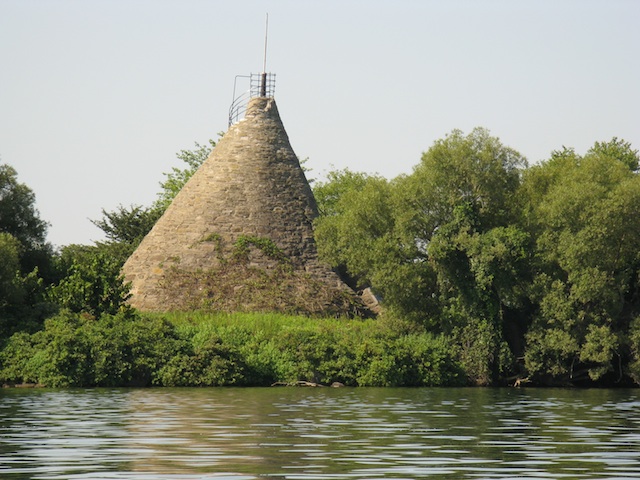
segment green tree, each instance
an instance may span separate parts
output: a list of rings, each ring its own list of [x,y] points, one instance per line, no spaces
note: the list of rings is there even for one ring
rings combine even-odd
[[[171,172],[165,173],[165,181],[161,183],[161,190],[158,194],[158,198],[153,204],[152,209],[158,209],[163,213],[181,189],[208,157],[216,145],[216,141],[209,139],[207,144],[201,145],[195,141],[195,149],[191,150],[182,150],[177,154],[177,158],[187,164],[187,167],[182,169],[173,167]],[[224,134],[220,133],[219,138]]]
[[[342,170],[331,173],[327,182],[318,183],[314,190],[321,215],[316,221],[315,234],[320,256],[337,270],[350,286],[356,289],[371,287],[377,295],[383,298],[386,308],[415,321],[424,321],[434,309],[430,289],[433,284],[433,276],[429,265],[419,259],[415,244],[398,237],[396,226],[397,219],[402,213],[398,204],[398,188],[395,181],[390,182],[382,177]]]
[[[0,311],[18,303],[22,300],[23,293],[19,283],[20,273],[20,256],[19,254],[21,246],[20,242],[10,234],[2,232],[0,235]]]
[[[102,251],[114,256],[122,265],[152,228],[180,190],[207,158],[216,144],[213,140],[209,140],[207,145],[201,145],[196,142],[195,150],[183,150],[177,154],[177,158],[186,163],[187,167],[183,169],[174,167],[170,173],[165,173],[166,179],[161,184],[161,190],[156,201],[149,207],[134,205],[127,207],[121,205],[112,211],[102,210],[102,219],[91,221],[104,232],[107,238],[106,242],[97,242],[96,246]]]
[[[91,221],[104,232],[109,242],[128,243],[136,247],[144,237],[152,228],[163,212],[157,208],[145,208],[141,206],[133,206],[129,207],[119,206],[116,210],[109,212],[102,209],[103,219]]]
[[[25,249],[30,250],[41,248],[45,245],[45,241],[47,226],[46,222],[40,219],[39,214],[35,206],[35,196],[31,189],[24,184],[18,182],[16,169],[6,164],[0,164],[0,232],[9,233],[17,239]]]
[[[348,169],[330,171],[327,176],[327,180],[322,182],[315,182],[313,189],[314,196],[317,203],[319,212],[321,217],[331,217],[339,215],[344,208],[344,202],[341,202],[342,197],[350,192],[357,191],[365,186],[372,176],[361,172],[353,172]]]
[[[46,236],[48,224],[41,219],[35,205],[35,195],[29,187],[18,181],[16,169],[6,164],[0,164],[0,232],[9,233],[21,243],[20,254],[21,271],[26,274],[32,271],[37,267],[40,275],[44,277],[46,281],[50,281],[52,273],[50,263],[53,252],[51,245],[46,242]]]
[[[390,209],[389,197],[391,193],[388,181],[381,177],[343,170],[330,173],[328,182],[317,184],[314,191],[322,215],[316,222],[316,234],[320,256],[349,276],[354,287],[362,288],[371,285],[371,277],[375,269],[374,262],[381,260],[374,251],[392,227],[393,219]]]
[[[525,177],[523,191],[527,199],[527,223],[535,239],[535,261],[532,270],[534,276],[530,293],[533,304],[539,305],[527,338],[526,365],[532,377],[561,383],[570,381],[620,379],[623,373],[619,366],[636,359],[635,349],[629,329],[639,312],[640,224],[637,213],[640,208],[640,178],[636,172],[638,165],[638,152],[631,150],[629,144],[614,138],[611,142],[598,143],[582,157],[567,149],[553,153],[549,161],[532,168]]]
[[[638,150],[634,150],[630,143],[616,137],[614,137],[610,142],[595,142],[593,147],[587,152],[587,156],[595,156],[607,158],[621,162],[634,172],[638,171],[640,164],[640,158],[638,154]]]
[[[383,297],[385,306],[402,317],[421,322],[433,330],[455,336],[472,380],[478,383],[491,383],[501,373],[505,373],[511,361],[505,341],[505,326],[523,310],[526,289],[523,281],[528,263],[529,234],[517,226],[520,215],[519,205],[514,199],[526,161],[514,150],[504,146],[486,130],[478,128],[465,137],[459,130],[438,141],[426,152],[412,174],[398,177],[392,181],[346,171],[334,172],[327,183],[320,184],[315,190],[322,215],[315,224],[320,255],[335,267],[342,268],[361,286],[370,286]]]
[[[515,196],[526,161],[517,151],[505,146],[485,129],[477,128],[465,136],[459,130],[438,141],[427,151],[402,190],[406,196],[406,204],[411,206],[402,223],[406,238],[412,238],[436,273],[440,315],[439,327],[455,337],[460,349],[460,354],[472,381],[481,384],[491,383],[508,371],[511,361],[505,341],[510,330],[508,323],[521,313],[524,289],[521,280],[527,268],[527,248],[529,241],[527,234],[518,227],[519,209]]]
[[[60,260],[66,273],[60,282],[50,287],[48,291],[48,299],[60,307],[75,312],[85,312],[97,317],[103,314],[115,314],[122,310],[127,310],[126,301],[130,298],[129,287],[125,282],[120,270],[122,265],[121,261],[102,249],[96,247],[72,245],[64,248],[60,256]]]
[[[19,329],[32,330],[40,325],[43,319],[51,311],[43,302],[44,285],[53,280],[53,271],[51,267],[52,249],[46,242],[47,225],[40,217],[35,205],[35,196],[31,189],[18,181],[16,169],[8,165],[0,164],[0,337],[4,337]]]

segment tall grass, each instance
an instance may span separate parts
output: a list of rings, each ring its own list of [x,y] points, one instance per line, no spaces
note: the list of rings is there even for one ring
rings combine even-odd
[[[163,318],[174,325],[180,337],[190,342],[196,352],[201,351],[214,339],[237,354],[242,363],[244,374],[241,383],[263,385],[278,382],[306,381],[323,384],[338,382],[348,385],[388,386],[458,385],[465,382],[465,376],[453,355],[451,346],[446,338],[432,335],[416,324],[392,318],[370,319],[325,318],[321,319],[273,313],[213,313],[189,312],[151,315]],[[180,384],[180,377],[167,376],[163,379],[165,384]]]

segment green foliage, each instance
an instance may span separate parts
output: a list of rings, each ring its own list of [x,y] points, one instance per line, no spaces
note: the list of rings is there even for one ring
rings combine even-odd
[[[20,269],[19,254],[21,246],[20,242],[9,233],[0,232],[0,309],[3,309],[10,305],[17,304],[22,300],[23,292],[18,281],[20,276]]]
[[[91,346],[90,355],[93,372],[93,384],[103,386],[145,386],[162,384],[158,377],[158,372],[177,354],[184,349],[184,345],[177,335],[174,326],[162,319],[149,319],[125,312],[114,316],[105,314],[97,320],[88,321],[85,328],[88,342]]]
[[[186,183],[208,157],[216,144],[215,140],[209,139],[208,144],[202,145],[196,142],[194,150],[182,150],[177,154],[177,158],[186,163],[187,167],[183,169],[173,167],[171,172],[164,174],[166,178],[161,184],[161,190],[158,194],[158,198],[154,203],[150,210],[155,211],[164,212],[178,193]]]
[[[144,208],[140,206],[133,206],[126,208],[120,205],[116,211],[108,212],[102,209],[103,219],[91,221],[104,232],[110,242],[117,242],[129,244],[134,248],[138,245],[155,224],[164,211],[159,208]]]
[[[248,258],[251,246],[255,247],[268,257],[279,261],[286,262],[287,259],[284,253],[271,239],[264,237],[240,235],[234,243],[234,256],[238,259],[246,260]]]
[[[77,386],[144,386],[155,385],[178,386],[267,385],[277,382],[311,381],[326,384],[338,381],[348,385],[393,386],[419,386],[460,385],[465,383],[465,375],[451,352],[451,345],[444,336],[433,336],[411,323],[396,321],[310,319],[272,314],[203,315],[197,314],[142,315],[127,313],[104,315],[98,318],[66,311],[46,321],[44,330],[31,335],[23,332],[13,335],[0,355],[0,380],[9,383],[33,382],[52,387]]]
[[[196,142],[195,150],[181,150],[176,157],[188,165],[183,169],[173,167],[171,172],[164,174],[166,178],[161,184],[161,190],[158,194],[158,199],[149,207],[134,205],[127,207],[121,205],[114,211],[102,210],[102,219],[91,221],[104,232],[107,238],[107,242],[97,242],[96,246],[116,254],[116,258],[122,265],[152,228],[181,189],[207,158],[217,143],[210,139],[207,145],[201,145]]]
[[[525,365],[533,378],[550,376],[560,381],[602,380],[619,381],[623,374],[623,351],[635,352],[632,338],[628,333],[632,320],[640,310],[638,275],[640,268],[640,220],[637,214],[640,208],[640,178],[637,173],[638,153],[630,148],[629,144],[614,138],[611,142],[597,144],[582,158],[570,149],[553,153],[550,160],[529,170],[524,177],[523,190],[528,201],[526,212],[529,230],[536,241],[530,296],[532,303],[539,306],[527,335],[527,351]]]
[[[55,255],[45,241],[46,224],[38,218],[32,191],[17,182],[15,169],[0,165],[0,337],[9,338],[0,354],[0,374],[5,382],[39,382],[50,386],[172,385],[176,386],[253,385],[300,381],[379,386],[494,384],[519,376],[542,384],[640,384],[640,183],[638,151],[621,139],[597,143],[583,156],[568,148],[553,152],[548,160],[530,168],[519,154],[481,128],[466,135],[457,130],[432,145],[411,174],[391,179],[343,170],[329,173],[327,181],[314,184],[320,215],[315,224],[318,253],[356,289],[370,287],[383,300],[384,314],[379,320],[334,320],[259,314],[214,315],[202,313],[140,316],[124,306],[129,292],[120,275],[121,266],[181,188],[207,157],[215,142],[177,155],[188,167],[169,172],[153,207],[121,207],[95,222],[109,239],[90,247],[70,245]],[[278,309],[284,297],[301,300],[289,313],[315,314],[308,308],[309,298],[343,308],[345,299],[331,296],[303,275],[294,275],[281,251],[268,239],[246,235],[226,247],[215,233],[200,240],[214,243],[220,267],[209,272],[173,272],[176,292],[193,297],[194,308],[235,311]],[[44,287],[53,282],[47,298],[66,310],[40,325],[52,311],[43,300]],[[266,271],[251,266],[254,255],[270,257],[274,267]],[[186,275],[198,275],[198,291],[180,289]],[[221,271],[243,287],[221,286],[216,278]]]
[[[52,387],[85,386],[149,386],[160,382],[155,377],[167,362],[181,351],[183,345],[176,335],[174,327],[161,319],[142,318],[124,312],[116,316],[104,315],[97,319],[87,315],[71,313],[67,311],[47,320],[43,330],[31,335],[21,332],[11,337],[7,345],[0,355],[1,375],[3,381],[10,383],[32,382]]]
[[[322,217],[328,217],[341,214],[345,206],[341,200],[343,196],[349,192],[358,190],[364,187],[371,177],[365,173],[353,172],[348,169],[333,171],[329,172],[326,182],[315,182],[313,190],[314,196],[318,205],[319,212]]]
[[[455,130],[444,139],[436,141],[432,147],[423,155],[421,163],[415,168],[414,173],[410,178],[409,191],[421,214],[413,218],[425,236],[430,237],[438,226],[461,220],[460,215],[455,213],[461,207],[465,208],[464,219],[471,227],[484,231],[513,220],[514,206],[513,192],[518,188],[521,172],[526,166],[526,161],[518,152],[501,144],[498,138],[492,137],[486,129],[476,128],[466,137],[460,130]]]
[[[519,310],[523,305],[526,291],[524,287],[529,258],[530,236],[516,224],[519,217],[518,203],[512,201],[527,163],[516,151],[504,146],[484,129],[476,129],[466,137],[458,130],[436,143],[423,155],[422,160],[411,175],[402,176],[392,181],[346,171],[334,172],[328,183],[317,186],[321,216],[316,223],[316,237],[320,256],[353,279],[353,284],[362,287],[369,286],[383,298],[385,307],[398,315],[421,323],[433,331],[454,334],[462,343],[461,332],[471,335],[478,318],[484,318],[495,332],[490,337],[489,353],[483,357],[482,349],[472,355],[477,361],[467,363],[479,369],[471,377],[488,384],[496,380],[497,372],[509,370],[509,366],[497,363],[513,361],[503,354],[505,310]]]
[[[593,324],[588,326],[584,344],[580,351],[579,360],[587,365],[594,365],[588,371],[589,378],[594,381],[599,379],[605,374],[613,370],[613,364],[614,356],[617,355],[619,344],[617,336],[613,333],[608,325],[602,325],[598,326]]]
[[[589,381],[620,382],[625,372],[638,379],[638,348],[632,320],[640,314],[640,197],[639,154],[629,143],[615,138],[608,142],[598,142],[583,156],[568,148],[553,152],[549,160],[529,169],[520,155],[480,128],[465,136],[459,130],[434,143],[411,174],[390,181],[346,170],[334,172],[315,189],[321,214],[315,225],[319,254],[359,288],[370,286],[383,300],[384,309],[423,325],[431,332],[445,332],[453,342],[471,383],[488,384],[516,374],[515,357],[525,358],[519,372],[534,381],[560,383]]]
[[[445,305],[463,304],[471,319],[476,316],[484,317],[499,325],[503,308],[517,307],[519,295],[517,278],[526,270],[528,238],[517,226],[518,212],[513,197],[519,185],[520,174],[526,163],[518,153],[502,144],[482,129],[476,129],[466,137],[456,130],[445,139],[437,142],[424,156],[421,163],[407,180],[409,188],[405,189],[419,208],[408,219],[405,226],[424,247],[424,255],[430,260],[437,275],[438,290]]]
[[[357,384],[363,386],[446,386],[465,385],[466,381],[463,368],[458,363],[453,361],[451,350],[451,342],[442,336],[435,337],[427,332],[417,335],[407,335],[394,338],[378,338],[358,346],[355,351],[356,361],[360,368],[357,372]]]
[[[640,384],[640,316],[636,316],[631,322],[626,340],[628,344],[630,352],[630,360],[628,364],[625,368],[625,373],[631,377],[636,384]]]
[[[8,233],[0,233],[0,338],[5,338],[17,330],[23,330],[32,331],[40,327],[43,317],[53,310],[43,300],[43,281],[38,274],[37,268],[26,274],[22,273],[20,267],[20,252],[22,247],[18,240]]]
[[[592,156],[598,156],[608,158],[612,160],[621,162],[632,171],[637,172],[640,164],[640,156],[638,150],[633,150],[630,143],[616,137],[614,137],[610,142],[595,142],[594,146],[587,152],[587,155]]]
[[[488,385],[496,382],[497,378],[504,378],[513,373],[514,357],[504,339],[500,324],[489,320],[475,317],[471,315],[457,312],[461,318],[457,321],[450,319],[452,327],[452,344],[458,359],[467,376],[468,383],[472,385]]]
[[[351,287],[357,290],[372,287],[376,294],[384,299],[385,307],[401,316],[420,322],[429,322],[435,312],[434,294],[435,272],[420,250],[422,245],[398,226],[406,212],[406,205],[401,194],[404,187],[401,181],[390,182],[381,177],[355,173],[345,170],[331,174],[329,183],[317,185],[314,190],[321,212],[327,212],[315,221],[315,235],[320,257],[336,269]]]
[[[50,308],[43,302],[44,286],[52,280],[51,258],[52,248],[45,240],[47,225],[40,217],[35,205],[35,195],[26,185],[19,183],[15,169],[8,165],[0,164],[0,338],[4,338],[15,331],[22,329],[32,331],[40,326],[44,316],[50,312]]]
[[[70,259],[65,276],[59,283],[50,287],[48,291],[48,299],[62,308],[68,309],[73,312],[86,312],[97,317],[104,313],[115,314],[122,309],[127,309],[126,302],[130,296],[128,284],[124,284],[124,279],[120,271],[122,262],[96,247],[72,247],[66,249],[74,253],[62,253],[62,258]]]
[[[372,281],[371,277],[375,269],[375,264],[385,260],[377,252],[385,242],[393,224],[391,212],[389,183],[381,177],[353,173],[348,170],[331,173],[329,183],[319,183],[314,190],[318,202],[319,210],[326,213],[318,219],[314,228],[320,255],[333,266],[341,268],[352,277],[358,286],[370,286]]]
[[[25,185],[18,182],[16,169],[6,164],[0,164],[0,232],[7,233],[15,237],[26,250],[34,250],[44,247],[47,224],[39,218],[39,214],[35,207],[35,196],[31,189]]]
[[[35,383],[38,376],[34,369],[34,360],[38,351],[36,347],[35,335],[30,334],[27,332],[22,331],[13,334],[4,347],[0,352],[0,376],[3,382],[9,384]]]
[[[550,328],[544,329],[532,328],[527,335],[527,339],[529,344],[525,354],[525,358],[527,369],[531,375],[549,375],[556,378],[571,378],[573,374],[574,360],[579,350],[579,346],[576,340],[570,333],[558,328]]]

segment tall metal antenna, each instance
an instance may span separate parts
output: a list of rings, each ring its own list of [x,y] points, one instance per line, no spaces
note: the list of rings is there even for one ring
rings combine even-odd
[[[266,98],[266,75],[267,77],[266,70],[267,51],[268,29],[268,13],[266,13],[265,37],[264,46],[263,67],[262,71],[261,88],[261,96]]]
[[[269,18],[268,17],[268,13],[266,13],[265,34],[264,47],[263,68],[263,73],[267,72],[266,71],[267,48],[268,34],[268,22]]]

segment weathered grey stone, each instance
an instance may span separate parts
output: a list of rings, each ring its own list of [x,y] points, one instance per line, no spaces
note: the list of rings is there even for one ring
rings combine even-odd
[[[187,183],[123,267],[124,278],[132,284],[132,306],[148,311],[187,310],[201,308],[228,310],[272,310],[316,314],[354,314],[362,308],[360,300],[332,270],[318,260],[311,224],[318,211],[313,195],[281,121],[274,99],[261,97],[250,100],[244,120],[232,126],[219,142],[209,157]],[[238,240],[254,239],[240,250]],[[278,255],[266,251],[270,245],[275,245]]]

